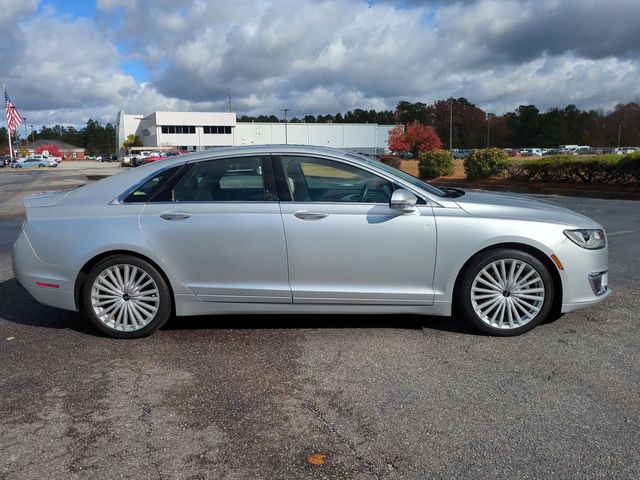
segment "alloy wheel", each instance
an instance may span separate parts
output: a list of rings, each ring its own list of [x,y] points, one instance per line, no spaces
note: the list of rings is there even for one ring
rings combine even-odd
[[[91,304],[93,311],[97,317],[105,326],[118,331],[127,332],[139,330],[148,325],[155,317],[160,305],[160,296],[158,286],[152,277],[138,266],[127,264],[116,264],[108,267],[97,275],[92,285],[91,292]]]
[[[514,329],[524,326],[536,317],[543,307],[545,298],[545,287],[540,273],[530,264],[522,260],[506,258],[494,261],[483,267],[478,273],[473,280],[470,293],[472,306],[479,319],[484,323],[492,327],[502,329]]]

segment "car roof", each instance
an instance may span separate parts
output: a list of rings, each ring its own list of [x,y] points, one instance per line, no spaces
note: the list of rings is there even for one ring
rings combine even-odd
[[[352,164],[358,164],[369,169],[380,162],[359,155],[334,148],[303,145],[288,145],[258,145],[218,148],[170,157],[161,161],[148,163],[131,170],[116,174],[96,182],[85,185],[73,191],[70,197],[89,203],[100,202],[106,200],[110,201],[140,183],[147,180],[160,171],[189,162],[220,159],[231,156],[246,155],[302,155],[323,156],[338,159],[342,159]],[[386,171],[387,175],[395,176]],[[405,182],[399,180],[401,184]]]
[[[223,147],[185,154],[179,156],[180,159],[194,160],[227,156],[231,154],[235,155],[240,154],[294,154],[298,153],[337,156],[344,157],[348,153],[336,148],[328,147],[303,145],[281,144],[276,144],[274,145],[254,145],[227,147]]]

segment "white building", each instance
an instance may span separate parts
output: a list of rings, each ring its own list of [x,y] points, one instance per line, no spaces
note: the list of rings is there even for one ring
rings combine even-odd
[[[203,150],[211,148],[247,145],[290,144],[324,146],[365,153],[383,153],[388,151],[388,137],[393,125],[338,123],[334,124],[320,123],[267,123],[237,122],[235,113],[217,112],[155,112],[147,116],[130,114],[120,111],[118,115],[117,127],[118,145],[122,145],[128,135],[134,134],[138,136],[145,147],[174,147],[184,150]]]

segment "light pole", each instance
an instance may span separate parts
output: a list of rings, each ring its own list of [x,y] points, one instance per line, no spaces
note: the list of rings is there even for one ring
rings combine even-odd
[[[449,102],[450,118],[449,127],[450,125],[449,134],[449,149],[451,152],[452,148],[452,140],[453,136],[452,133],[453,132],[452,127],[452,101],[452,97],[450,97]]]
[[[26,120],[27,122],[27,117],[23,117],[25,132],[25,150],[28,146],[28,138],[27,125]]]
[[[486,148],[489,148],[490,144],[490,119],[496,114],[491,113],[487,113],[487,131]]]
[[[291,110],[288,108],[282,108],[284,109],[279,109],[284,112],[285,131],[285,144],[288,144],[288,140],[287,123],[287,112]]]
[[[621,146],[621,133],[622,123],[623,122],[619,121],[618,128],[618,137],[617,144],[618,150]]]

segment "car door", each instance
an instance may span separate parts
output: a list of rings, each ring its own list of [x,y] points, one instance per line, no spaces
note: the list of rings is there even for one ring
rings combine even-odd
[[[189,289],[202,300],[216,302],[244,302],[291,303],[291,293],[288,281],[286,249],[282,220],[273,182],[273,176],[269,157],[251,156],[239,156],[195,162],[188,170],[145,205],[140,215],[140,227],[145,238]]]
[[[283,155],[274,158],[280,190],[284,190],[280,204],[285,228],[289,268],[289,278],[295,303],[369,304],[380,305],[428,305],[433,303],[434,294],[432,285],[436,253],[436,229],[432,208],[423,201],[413,214],[404,214],[389,207],[390,194],[398,186],[368,170],[338,159]]]

